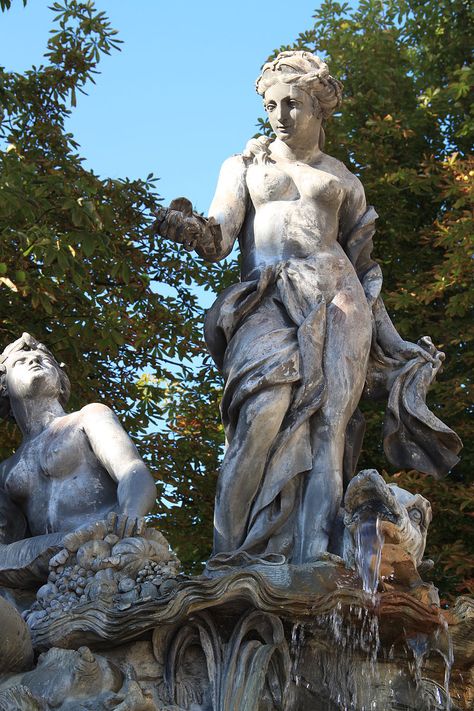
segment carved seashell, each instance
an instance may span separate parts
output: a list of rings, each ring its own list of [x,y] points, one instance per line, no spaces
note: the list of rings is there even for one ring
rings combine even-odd
[[[163,535],[163,534],[156,529],[152,528],[146,528],[146,529],[143,535],[143,538],[154,541],[161,544],[169,549],[169,544],[167,540]]]
[[[137,573],[142,569],[146,569],[147,564],[151,562],[164,563],[170,559],[171,553],[168,545],[163,536],[161,541],[146,539],[141,537],[125,538],[115,545],[112,550],[112,556],[120,556],[121,562],[121,570],[131,577],[136,577]]]
[[[81,529],[67,534],[64,539],[64,547],[71,552],[75,552],[88,541],[95,540],[102,540],[107,535],[108,531],[106,522],[102,521],[98,521]]]
[[[98,569],[104,559],[110,555],[111,549],[110,545],[106,542],[102,540],[87,540],[77,551],[76,555],[79,566],[86,569]]]

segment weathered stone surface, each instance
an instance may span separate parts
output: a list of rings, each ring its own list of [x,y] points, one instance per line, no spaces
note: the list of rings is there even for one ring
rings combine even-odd
[[[416,344],[405,341],[395,330],[381,299],[382,274],[371,257],[376,211],[367,205],[361,181],[340,162],[324,153],[323,123],[340,104],[342,85],[331,75],[325,62],[308,52],[286,51],[264,66],[257,83],[275,136],[252,139],[242,154],[233,156],[223,164],[208,220],[192,212],[191,203],[183,197],[157,212],[156,231],[215,262],[228,255],[237,239],[241,248],[242,280],[222,292],[206,316],[205,335],[208,348],[225,381],[221,410],[228,444],[220,473],[216,498],[213,568],[242,565],[243,557],[269,561],[278,557],[294,564],[313,562],[324,551],[340,553],[342,544],[337,523],[344,487],[355,472],[364,430],[363,416],[356,407],[363,394],[387,399],[383,446],[389,459],[399,467],[414,468],[435,475],[445,474],[456,462],[461,440],[426,407],[426,393],[445,357],[426,336]]]
[[[261,708],[305,711],[352,708],[363,711],[371,697],[374,711],[390,711],[401,707],[411,711],[445,709],[445,671],[449,669],[452,707],[468,711],[472,702],[472,666],[474,659],[474,604],[469,599],[460,599],[453,610],[441,611],[438,606],[424,604],[408,593],[379,593],[373,596],[353,587],[338,588],[336,575],[332,592],[300,590],[290,594],[286,585],[279,587],[261,572],[237,571],[214,580],[198,579],[181,581],[173,598],[159,601],[138,602],[122,613],[104,609],[104,605],[79,609],[61,620],[50,620],[50,640],[46,640],[45,630],[32,630],[36,644],[78,646],[80,635],[107,650],[104,654],[122,665],[126,661],[134,666],[139,684],[152,696],[158,708],[175,705],[178,709],[240,711]],[[141,640],[152,632],[153,655],[147,642]],[[425,700],[431,695],[434,705],[429,706]],[[284,695],[285,703],[277,702]]]
[[[38,587],[38,583],[45,582],[50,558],[62,549],[64,535],[107,517],[110,511],[117,511],[116,523],[121,539],[125,528],[133,529],[136,518],[145,515],[154,504],[155,490],[153,479],[132,442],[110,409],[99,403],[88,405],[77,412],[66,414],[63,408],[68,400],[70,385],[64,370],[45,346],[28,334],[6,347],[0,358],[0,413],[13,415],[24,438],[16,454],[0,464],[0,585],[19,588]]]
[[[72,711],[76,709],[88,709],[96,711],[104,711],[114,709],[122,711],[152,711],[157,708],[150,698],[145,695],[137,681],[131,666],[124,670],[101,655],[94,654],[85,646],[76,651],[53,648],[41,656],[35,669],[4,681],[0,683],[0,709],[29,709]]]
[[[14,672],[30,668],[33,662],[33,649],[29,630],[26,624],[16,609],[4,599],[0,597],[0,675],[6,671],[10,671]]]
[[[180,570],[180,564],[163,535],[156,530],[140,525],[140,535],[121,537],[110,532],[117,530],[117,516],[111,514],[106,521],[101,521],[67,535],[64,540],[65,547],[50,562],[50,570],[47,583],[38,590],[36,601],[25,614],[28,623],[33,630],[38,622],[42,628],[47,628],[54,620],[61,624],[64,620],[72,619],[83,607],[96,612],[101,603],[106,610],[125,610],[138,603],[162,597],[161,589],[168,580],[174,581]],[[130,529],[124,529],[126,535]]]
[[[251,139],[243,153],[225,162],[208,219],[196,214],[187,198],[179,198],[157,213],[156,230],[213,261],[226,256],[238,238],[242,252],[242,281],[220,294],[206,318],[206,341],[225,381],[222,412],[228,443],[216,495],[214,554],[202,577],[185,577],[165,538],[141,518],[153,504],[154,490],[150,474],[112,412],[98,403],[66,415],[69,381],[49,351],[26,333],[0,356],[0,411],[12,413],[23,434],[22,445],[0,470],[0,596],[0,709],[34,711],[325,711],[470,711],[473,701],[474,603],[465,597],[451,610],[441,611],[436,589],[421,578],[431,507],[423,497],[385,483],[374,469],[354,475],[365,426],[357,405],[362,395],[387,398],[384,449],[393,463],[441,476],[456,462],[461,441],[425,407],[426,392],[445,358],[426,336],[416,344],[405,342],[392,325],[381,299],[381,271],[371,256],[376,211],[367,206],[361,182],[338,161],[325,154],[323,122],[340,104],[342,87],[321,60],[306,52],[284,52],[264,67],[256,88],[263,97],[275,138]],[[23,610],[28,627],[9,602]],[[33,651],[41,653],[32,669]]]
[[[427,568],[433,562],[423,560],[427,534],[432,515],[430,503],[422,496],[411,493],[392,484],[388,486],[376,470],[364,470],[352,479],[346,491],[344,502],[344,559],[349,567],[358,569],[365,590],[386,591],[395,590],[409,592],[423,602],[439,604],[438,592],[434,587],[423,582],[419,571]]]

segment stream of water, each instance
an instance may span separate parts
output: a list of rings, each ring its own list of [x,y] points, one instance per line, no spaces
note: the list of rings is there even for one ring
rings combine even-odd
[[[439,628],[435,631],[405,633],[406,664],[396,660],[394,646],[384,650],[381,645],[379,630],[379,602],[378,589],[384,537],[377,514],[366,510],[360,518],[354,535],[355,547],[355,562],[364,592],[371,596],[371,600],[366,599],[364,603],[345,606],[339,602],[329,613],[314,618],[315,627],[322,632],[322,642],[314,659],[319,672],[306,673],[303,649],[314,634],[312,628],[300,623],[293,625],[290,648],[292,663],[292,676],[296,687],[305,687],[316,696],[326,694],[340,711],[385,711],[385,703],[395,704],[397,708],[410,708],[419,711],[454,711],[449,691],[450,675],[453,662],[453,646],[447,622],[441,615]],[[425,663],[434,652],[441,655],[445,664],[444,688],[424,676]]]
[[[358,573],[362,581],[363,590],[373,596],[377,592],[379,581],[379,575],[384,536],[379,523],[379,517],[372,513],[367,513],[367,515],[361,518],[357,526],[355,536],[355,561]]]

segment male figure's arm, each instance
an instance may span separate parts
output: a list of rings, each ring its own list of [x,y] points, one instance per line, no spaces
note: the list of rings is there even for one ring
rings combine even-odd
[[[98,460],[111,477],[118,485],[117,489],[118,511],[130,517],[135,518],[141,517],[150,512],[155,502],[156,492],[154,480],[147,467],[140,457],[138,451],[130,438],[111,409],[104,405],[97,403],[85,406],[81,411],[81,425]]]

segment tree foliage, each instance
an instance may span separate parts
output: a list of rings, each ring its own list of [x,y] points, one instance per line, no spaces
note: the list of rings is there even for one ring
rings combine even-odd
[[[99,398],[116,411],[148,460],[169,505],[179,505],[185,497],[180,487],[185,481],[187,508],[176,508],[178,521],[211,520],[212,482],[205,511],[198,511],[197,493],[193,512],[191,498],[210,455],[185,436],[182,417],[175,419],[176,401],[181,397],[185,408],[195,406],[197,418],[206,392],[214,407],[217,397],[208,381],[204,382],[205,393],[198,394],[200,379],[193,380],[191,360],[202,353],[202,310],[197,303],[196,286],[211,284],[220,267],[210,268],[152,234],[149,229],[158,200],[153,176],[140,180],[102,178],[84,167],[78,145],[66,127],[66,120],[81,94],[93,83],[101,57],[119,48],[119,40],[104,13],[96,10],[93,3],[68,0],[52,5],[54,27],[47,43],[44,63],[21,74],[0,68],[0,348],[27,331],[44,342],[67,367],[73,386],[72,409]],[[7,457],[19,441],[14,423],[2,423],[1,457]],[[207,412],[203,420],[218,430],[217,412]],[[184,537],[185,560],[197,556]],[[179,537],[188,532],[185,524],[172,539],[179,549]],[[175,516],[164,516],[172,521],[167,527],[173,535]],[[3,0],[0,9],[7,10],[11,3]],[[193,472],[187,471],[188,461],[193,462]],[[210,541],[212,525],[206,529]]]

